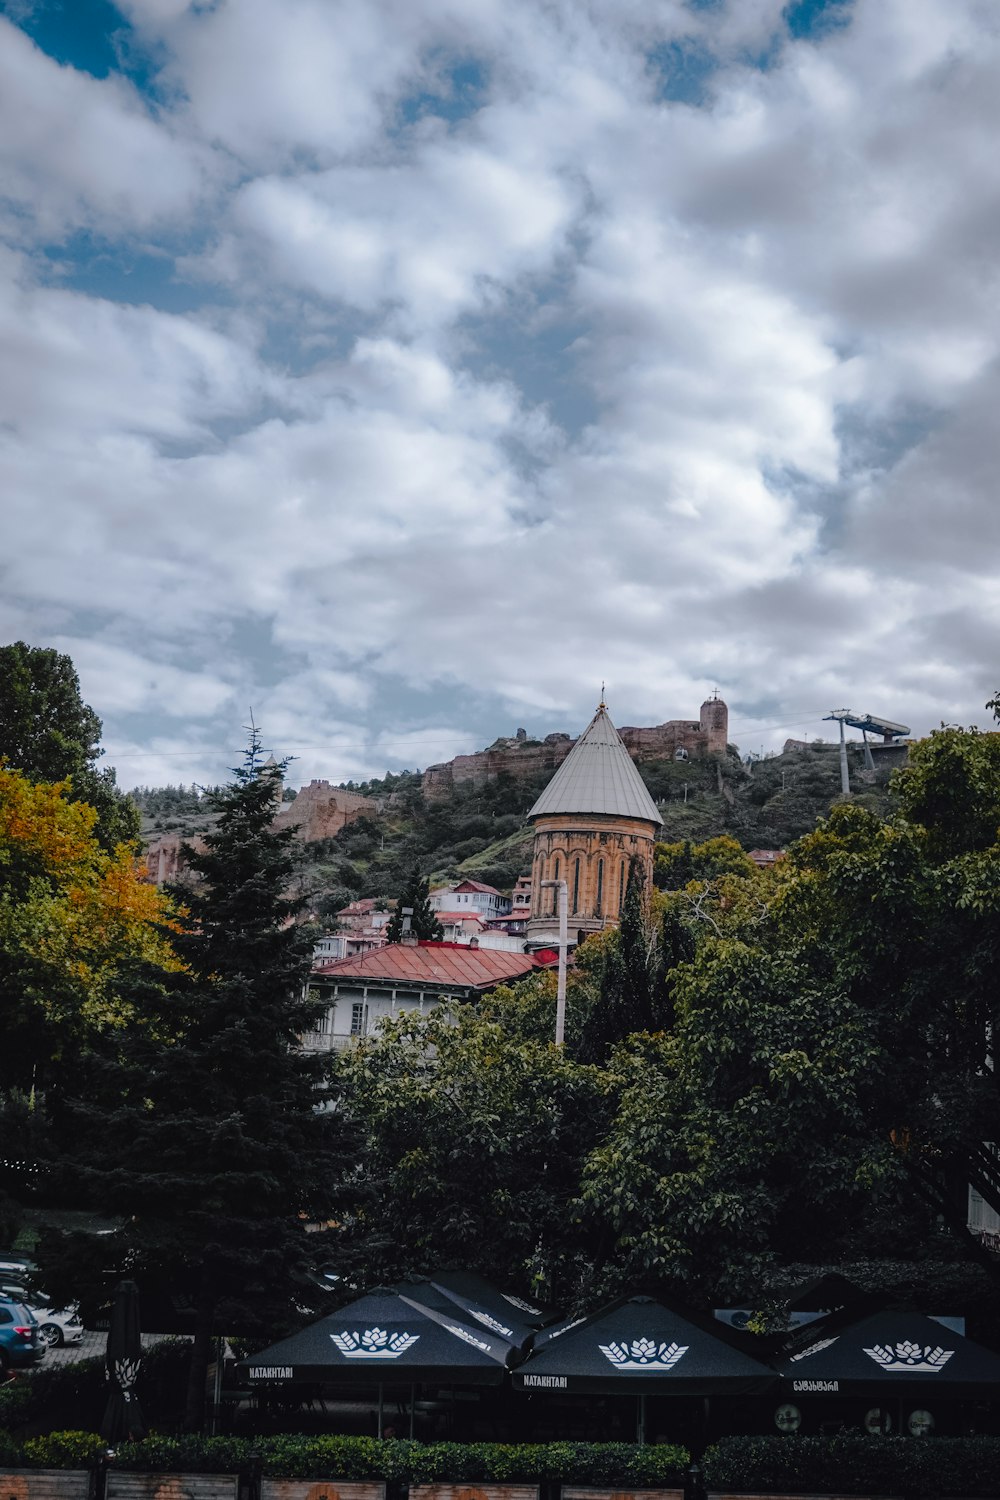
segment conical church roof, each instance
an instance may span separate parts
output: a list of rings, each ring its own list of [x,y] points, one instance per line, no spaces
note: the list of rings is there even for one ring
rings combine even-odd
[[[662,819],[602,702],[590,723],[527,815],[532,818],[552,814],[597,814],[642,819],[661,826]]]

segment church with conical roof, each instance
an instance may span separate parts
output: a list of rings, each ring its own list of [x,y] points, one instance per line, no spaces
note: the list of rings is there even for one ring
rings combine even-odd
[[[558,937],[558,891],[544,882],[564,880],[567,886],[568,926],[571,943],[606,926],[618,924],[632,859],[636,859],[651,885],[655,838],[663,821],[602,701],[591,721],[528,814],[534,825],[531,907],[527,936],[530,947],[550,946]]]

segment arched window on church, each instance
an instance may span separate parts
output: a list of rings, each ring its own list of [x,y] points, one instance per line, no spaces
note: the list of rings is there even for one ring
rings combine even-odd
[[[597,882],[595,906],[595,915],[602,916],[603,906],[604,861],[602,858],[598,861],[597,876]]]
[[[619,915],[621,914],[624,904],[625,882],[625,861],[623,860],[620,868],[618,901]]]
[[[575,861],[574,871],[572,909],[575,914],[579,908],[579,894],[581,861],[578,856]]]
[[[554,887],[552,893],[552,915],[555,916],[558,911],[558,901],[559,895],[558,888]],[[553,880],[557,882],[560,878],[560,860],[558,856],[554,859]]]
[[[533,893],[533,912],[542,913],[544,909],[544,892],[542,884],[545,878],[545,870],[546,860],[544,854],[540,854],[536,862],[537,889]]]

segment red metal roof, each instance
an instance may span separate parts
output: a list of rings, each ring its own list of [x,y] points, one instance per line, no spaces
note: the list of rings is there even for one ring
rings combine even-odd
[[[497,889],[487,884],[470,879],[465,879],[459,884],[451,888],[454,891],[469,891],[496,895],[501,894]]]
[[[418,945],[394,944],[362,955],[318,963],[314,972],[333,979],[353,979],[428,987],[485,990],[528,974],[539,966],[531,955],[446,943],[428,943]]]

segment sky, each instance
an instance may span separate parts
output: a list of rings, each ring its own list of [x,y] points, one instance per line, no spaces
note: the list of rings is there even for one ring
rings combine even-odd
[[[1000,10],[994,0],[111,0],[0,0],[0,636],[70,654],[121,785],[214,784],[239,760],[250,718],[276,756],[293,756],[290,781],[362,779],[444,760],[516,730],[580,732],[602,691],[619,726],[689,718],[713,689],[729,702],[731,736],[745,754],[827,734],[833,708],[887,717],[923,734],[942,723],[993,723],[983,705],[1000,685],[1000,601],[998,240],[1000,236]]]

